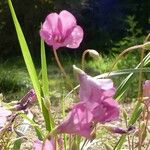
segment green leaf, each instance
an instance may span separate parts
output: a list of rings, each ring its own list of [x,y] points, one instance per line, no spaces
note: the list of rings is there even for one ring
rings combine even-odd
[[[29,49],[27,44],[23,33],[21,27],[19,23],[13,7],[11,0],[8,0],[8,4],[10,9],[13,20],[17,34],[17,35],[21,49],[25,63],[30,77],[34,88],[37,95],[38,101],[41,109],[42,111],[42,106],[41,101],[42,101],[41,99],[40,86],[38,78],[36,72],[31,56]]]
[[[44,104],[44,103],[41,97],[41,89],[37,74],[33,63],[29,49],[27,44],[23,33],[21,27],[19,23],[13,7],[11,0],[7,0],[8,2],[8,3],[11,13],[14,23],[17,34],[17,35],[21,49],[25,63],[31,80],[37,96],[39,105],[44,117],[46,126],[46,130],[47,128],[49,132],[50,131],[49,122],[47,119],[47,116],[44,115],[49,113],[48,112],[48,111]],[[46,91],[47,93],[47,90]]]
[[[115,96],[117,100],[118,98],[118,100],[124,95],[128,88],[131,83],[132,78],[134,77],[134,73],[130,73],[121,83],[119,87],[117,88],[116,95]],[[146,66],[150,61],[150,53],[149,53],[144,57],[143,61],[138,64],[135,69],[137,69],[141,66],[142,62],[144,62],[144,66]]]
[[[41,65],[42,71],[41,69],[42,75],[42,88],[43,86],[42,90],[43,88],[44,97],[49,97],[49,83],[47,71],[46,57],[45,52],[45,47],[44,42],[41,38]]]

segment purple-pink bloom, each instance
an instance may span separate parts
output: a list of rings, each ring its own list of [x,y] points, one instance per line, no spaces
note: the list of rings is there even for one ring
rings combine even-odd
[[[52,48],[55,50],[59,48],[59,47],[78,48],[83,38],[83,29],[79,26],[77,25],[76,18],[69,12],[65,10],[64,10],[59,13],[60,14],[54,13],[50,13],[46,18],[41,28],[40,33],[41,38],[49,45],[54,47]]]
[[[0,106],[0,128],[4,126],[7,121],[7,117],[8,117],[13,113],[11,111],[4,108],[5,107]]]
[[[69,113],[67,117],[64,122],[59,125],[56,130],[57,130],[58,133],[64,133],[73,134],[77,134],[83,136],[87,138],[90,138],[91,137],[91,133],[93,129],[92,126],[93,115],[92,114],[86,107],[84,102],[80,102],[80,103],[75,104],[72,109]]]
[[[104,123],[113,121],[119,118],[119,106],[117,102],[113,98],[113,97],[115,93],[115,89],[113,85],[113,83],[111,79],[97,79],[92,77],[88,75],[83,71],[79,69],[76,67],[73,68],[76,69],[80,83],[80,90],[79,92],[80,102],[76,103],[72,108],[64,122],[57,127],[57,129],[58,133],[62,133],[77,134],[83,136],[87,138],[91,138],[91,136],[93,128],[93,124],[98,123],[96,122]]]

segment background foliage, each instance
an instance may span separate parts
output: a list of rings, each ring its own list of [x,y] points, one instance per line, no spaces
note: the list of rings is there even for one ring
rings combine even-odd
[[[128,47],[128,45],[141,42],[140,37],[147,34],[150,30],[150,1],[134,0],[121,0],[123,1],[115,0],[24,0],[26,1],[18,0],[12,0],[18,17],[22,27],[30,48],[34,57],[38,59],[39,53],[39,49],[40,45],[39,38],[39,30],[41,22],[43,22],[47,14],[54,11],[58,12],[64,9],[68,10],[73,13],[76,17],[79,23],[83,28],[85,32],[84,40],[81,45],[79,49],[75,51],[71,51],[70,54],[74,54],[79,53],[84,50],[88,48],[92,48],[100,51],[107,54],[111,51],[113,46],[113,53],[118,53],[118,49],[123,46]],[[3,59],[9,55],[9,57],[12,56],[20,55],[19,45],[17,39],[13,24],[11,19],[9,10],[6,1],[0,0],[0,55]]]

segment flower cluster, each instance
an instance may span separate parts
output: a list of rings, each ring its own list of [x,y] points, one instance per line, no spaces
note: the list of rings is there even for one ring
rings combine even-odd
[[[99,122],[103,124],[104,123],[113,121],[119,118],[119,106],[117,102],[113,99],[113,97],[115,93],[115,89],[113,85],[113,83],[111,79],[96,79],[88,75],[83,71],[79,69],[76,67],[74,67],[75,71],[77,72],[80,84],[80,89],[79,93],[80,101],[73,106],[67,117],[62,124],[60,124],[57,128],[57,132],[60,133],[78,134],[87,138],[91,138],[92,135],[93,125]]]

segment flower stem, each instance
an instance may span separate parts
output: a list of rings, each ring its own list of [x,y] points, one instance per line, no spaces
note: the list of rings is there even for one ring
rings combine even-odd
[[[116,60],[112,66],[110,71],[108,75],[109,76],[115,66],[120,58],[126,53],[130,51],[132,51],[139,48],[142,48],[143,45],[135,45],[137,46],[133,46],[126,49],[120,54],[119,55]]]
[[[64,75],[67,79],[68,78],[66,73],[63,67],[60,62],[59,58],[55,49],[53,49],[54,54],[55,58],[56,61],[61,71]]]

